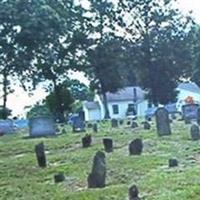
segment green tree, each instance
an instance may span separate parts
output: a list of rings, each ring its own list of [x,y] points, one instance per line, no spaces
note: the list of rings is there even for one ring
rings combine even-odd
[[[45,102],[47,106],[55,118],[59,120],[59,122],[65,122],[65,115],[69,112],[71,111],[72,105],[74,101],[73,97],[71,95],[70,91],[60,84],[61,85],[56,86],[57,88],[46,97]]]
[[[176,99],[176,93],[175,89],[177,85],[178,80],[184,76],[185,71],[188,66],[191,66],[191,55],[187,40],[189,32],[191,28],[192,20],[188,17],[183,17],[179,10],[175,9],[173,6],[174,0],[133,0],[121,0],[118,5],[118,24],[126,30],[126,39],[132,42],[133,47],[132,51],[133,69],[137,68],[139,83],[149,92],[148,99],[157,106],[158,103],[165,104]]]

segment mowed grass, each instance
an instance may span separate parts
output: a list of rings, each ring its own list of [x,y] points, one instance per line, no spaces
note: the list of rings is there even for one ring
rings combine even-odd
[[[142,125],[135,130],[122,126],[117,129],[111,128],[109,123],[99,124],[100,128],[98,133],[93,133],[91,129],[87,129],[87,133],[91,133],[93,138],[93,142],[91,148],[83,149],[81,145],[81,139],[86,133],[73,134],[69,127],[65,127],[68,133],[56,137],[48,138],[27,139],[24,137],[28,135],[28,130],[21,131],[13,135],[4,136],[0,138],[0,199],[5,200],[106,200],[126,200],[128,196],[128,187],[135,183],[139,189],[141,199],[150,200],[200,200],[200,142],[190,140],[190,125],[186,125],[182,122],[176,122],[172,123],[172,136],[158,137],[156,131],[154,122],[151,130],[143,130]],[[87,177],[91,170],[93,157],[98,150],[103,150],[102,138],[107,136],[112,137],[114,142],[114,149],[113,153],[106,153],[107,172],[106,187],[103,189],[87,189]],[[44,142],[45,146],[48,163],[47,168],[43,169],[38,167],[34,151],[34,146],[40,142]],[[128,145],[134,138],[139,138],[143,139],[144,149],[141,156],[129,156],[128,149]],[[63,172],[67,178],[64,182],[57,184],[54,183],[54,175],[59,172]],[[168,159],[177,158],[179,162],[179,166],[175,168],[168,168]]]

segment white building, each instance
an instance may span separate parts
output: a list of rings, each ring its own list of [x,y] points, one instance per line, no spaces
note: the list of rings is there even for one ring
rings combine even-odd
[[[193,101],[193,103],[200,104],[200,89],[197,84],[196,84],[192,82],[187,82],[189,83],[183,83],[179,84],[178,88],[177,86],[177,91],[179,92],[177,98],[177,107],[178,111],[182,112],[181,111],[182,106],[190,102],[187,101]]]
[[[144,116],[145,112],[148,107],[148,102],[145,98],[145,91],[144,91],[139,87],[127,87],[123,89],[122,89],[115,93],[109,93],[109,91],[106,95],[107,97],[109,113],[111,118],[123,119],[127,117],[127,113],[129,109],[134,108],[136,112],[137,116]],[[103,99],[101,95],[96,95],[93,102],[84,102],[83,105],[83,110],[85,114],[85,121],[101,120],[103,119],[105,115],[105,111],[103,103]]]

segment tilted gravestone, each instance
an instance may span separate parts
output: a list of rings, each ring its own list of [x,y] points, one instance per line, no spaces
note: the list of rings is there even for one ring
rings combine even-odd
[[[92,139],[91,135],[87,135],[83,137],[82,140],[82,147],[85,148],[92,146],[91,145]]]
[[[38,118],[33,118],[29,120],[29,131],[30,137],[37,137],[48,136],[52,136],[56,135],[55,123],[54,122],[52,118],[46,117],[36,117]]]
[[[111,119],[111,124],[112,128],[117,128],[118,126],[118,120],[116,119]]]
[[[138,198],[139,192],[139,191],[136,185],[134,185],[130,187],[129,190],[129,200],[140,200],[139,196]]]
[[[149,122],[145,121],[143,124],[144,130],[150,130],[151,128],[151,126]]]
[[[98,128],[97,123],[94,123],[93,126],[93,132],[97,133],[98,132]]]
[[[89,174],[88,179],[88,187],[91,188],[101,188],[105,187],[106,177],[106,169],[105,154],[103,152],[99,151],[98,151],[95,156],[93,160],[92,172]]]
[[[132,121],[131,125],[131,129],[132,127],[133,129],[138,127],[138,126],[137,122],[133,121]]]
[[[191,136],[191,138],[193,141],[198,140],[200,139],[200,130],[198,125],[194,124],[191,126],[190,132]]]
[[[75,118],[75,119],[73,123],[73,130],[74,134],[76,132],[85,132],[85,122],[79,117]]]
[[[8,119],[9,120],[0,120],[0,134],[1,136],[5,134],[9,134],[14,133],[14,125],[13,121]]]
[[[137,138],[138,139],[133,140],[129,145],[129,154],[132,155],[141,155],[143,149],[143,145],[142,140]]]
[[[158,108],[156,112],[156,122],[157,132],[159,136],[170,135],[171,133],[171,131],[170,124],[168,111],[164,108]]]
[[[109,153],[113,151],[113,142],[112,138],[103,138],[103,142],[104,148],[107,153]]]
[[[38,163],[39,167],[45,167],[47,166],[46,161],[45,148],[43,143],[44,142],[40,143],[39,144],[35,146],[35,150],[36,156]]]
[[[170,168],[173,167],[177,167],[178,166],[178,162],[177,159],[169,159],[168,163]]]

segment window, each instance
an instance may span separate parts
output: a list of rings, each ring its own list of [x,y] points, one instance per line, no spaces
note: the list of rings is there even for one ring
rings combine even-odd
[[[119,109],[118,105],[114,105],[112,106],[113,112],[113,114],[119,114]]]

